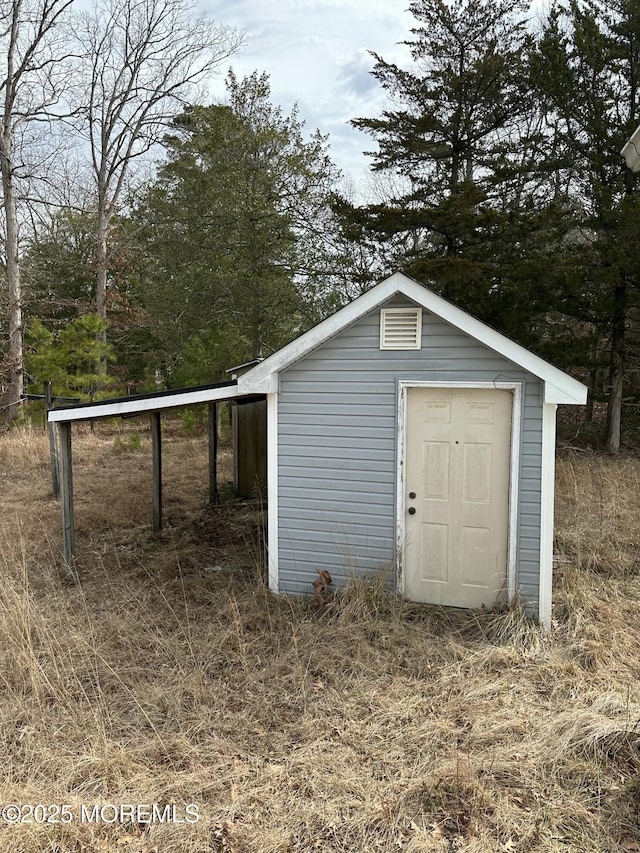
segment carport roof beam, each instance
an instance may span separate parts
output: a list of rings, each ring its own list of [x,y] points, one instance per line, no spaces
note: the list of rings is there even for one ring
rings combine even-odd
[[[52,409],[48,414],[48,421],[53,422],[80,421],[124,416],[148,413],[197,404],[234,399],[239,396],[236,380],[210,385],[129,397],[109,399],[102,401]]]

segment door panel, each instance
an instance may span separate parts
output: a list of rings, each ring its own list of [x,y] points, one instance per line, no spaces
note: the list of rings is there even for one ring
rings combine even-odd
[[[463,446],[463,478],[462,487],[463,491],[462,498],[463,503],[475,503],[488,504],[491,500],[492,458],[492,444],[465,442]]]
[[[424,441],[423,447],[424,498],[434,500],[448,500],[449,496],[450,470],[450,446],[448,442],[438,442]]]
[[[448,526],[429,523],[422,523],[421,528],[422,533],[421,546],[421,560],[423,568],[423,579],[438,583],[446,583],[448,579]]]
[[[407,418],[405,472],[405,530],[404,593],[411,600],[455,606],[476,607],[493,604],[505,586],[507,558],[511,420],[513,396],[509,391],[490,389],[409,388],[407,394]]]

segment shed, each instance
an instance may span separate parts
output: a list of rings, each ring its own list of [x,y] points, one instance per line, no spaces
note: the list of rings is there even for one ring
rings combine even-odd
[[[70,425],[75,421],[149,413],[153,440],[153,526],[160,530],[162,517],[160,414],[167,409],[205,403],[209,404],[211,500],[215,499],[216,402],[266,403],[266,456],[269,586],[275,593],[308,594],[318,569],[327,570],[339,585],[350,578],[385,571],[390,588],[416,602],[471,608],[493,605],[519,596],[546,627],[551,621],[556,405],[583,405],[588,397],[586,386],[400,272],[394,274],[277,352],[225,383],[50,410],[49,421],[58,423],[61,444],[64,551],[66,565],[73,567],[75,546]],[[250,470],[265,469],[255,458]]]
[[[354,577],[385,571],[390,586],[408,598],[420,602],[471,608],[490,606],[519,594],[544,625],[550,626],[551,610],[556,405],[586,403],[587,387],[400,272],[394,274],[303,335],[238,377],[238,396],[266,394],[269,587],[275,592],[308,594],[318,569],[328,570],[339,585]]]

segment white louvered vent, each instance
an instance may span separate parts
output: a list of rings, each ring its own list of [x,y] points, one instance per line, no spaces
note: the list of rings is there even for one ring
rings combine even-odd
[[[381,310],[380,327],[380,350],[416,350],[421,348],[421,330],[422,308],[390,308]]]

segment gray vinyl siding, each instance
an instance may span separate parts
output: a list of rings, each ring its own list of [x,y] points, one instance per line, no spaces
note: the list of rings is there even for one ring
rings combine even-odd
[[[278,465],[279,591],[297,594],[310,594],[317,569],[328,569],[337,585],[343,585],[351,575],[368,575],[381,570],[388,573],[390,586],[395,583],[396,520],[397,380],[480,381],[524,381],[519,486],[516,586],[528,601],[538,602],[539,567],[542,416],[539,380],[442,320],[423,311],[422,349],[418,351],[379,350],[379,308],[329,340],[280,375],[278,410]],[[388,306],[412,304],[396,298]]]

